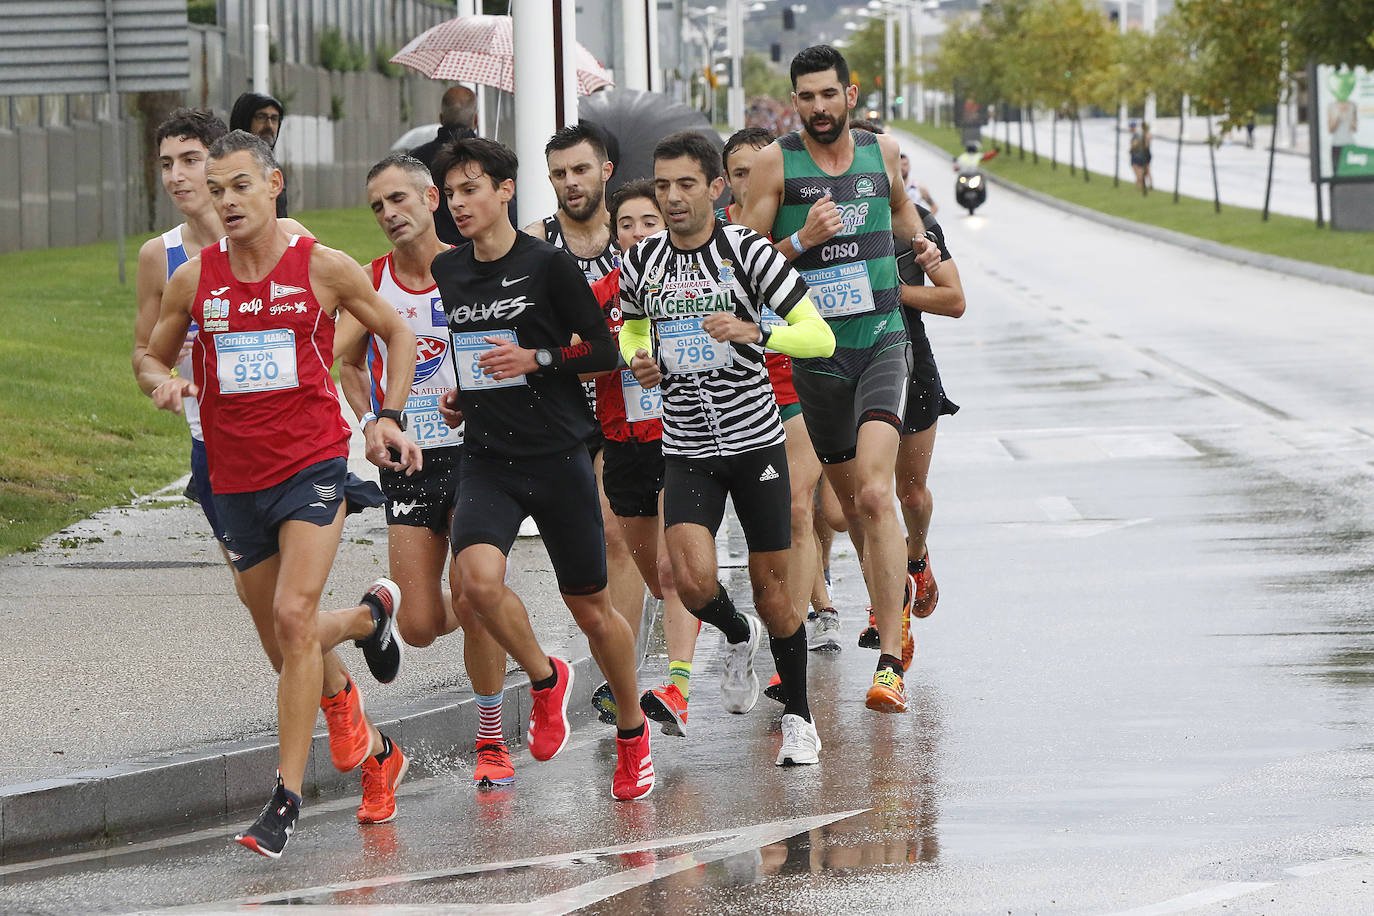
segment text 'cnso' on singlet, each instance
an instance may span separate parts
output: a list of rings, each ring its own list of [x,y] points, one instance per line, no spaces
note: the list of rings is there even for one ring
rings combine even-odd
[[[184,247],[183,233],[184,223],[179,225],[161,235],[164,246],[166,259],[166,279],[169,281],[176,269],[190,259]],[[185,397],[183,401],[183,411],[193,439],[203,440],[198,401],[192,397]],[[188,354],[186,358],[178,362],[176,366],[179,375],[188,379],[193,377],[192,355]],[[187,342],[193,342],[199,327],[192,321],[187,333]]]
[[[784,196],[773,227],[773,238],[782,239],[801,229],[813,204],[828,194],[841,213],[842,227],[833,237],[801,254],[793,263],[808,284],[811,299],[836,335],[836,349],[833,357],[803,361],[806,370],[855,378],[875,355],[908,339],[899,313],[900,297],[893,248],[889,180],[877,136],[865,131],[850,130],[855,149],[850,169],[836,177],[823,172],[807,151],[800,131],[786,134],[777,141],[783,153]]]
[[[451,354],[452,340],[441,298],[436,285],[421,291],[407,289],[395,277],[391,253],[373,260],[371,272],[374,287],[416,335],[416,366],[413,384],[405,406],[408,422],[405,435],[424,449],[457,446],[463,443],[462,428],[448,428],[439,411],[440,398],[449,390],[457,387],[456,374]],[[387,367],[387,348],[384,340],[372,334],[367,353],[371,408],[374,412],[380,410],[384,399]]]

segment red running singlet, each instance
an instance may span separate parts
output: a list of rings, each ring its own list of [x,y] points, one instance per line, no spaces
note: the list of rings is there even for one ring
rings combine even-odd
[[[272,486],[313,463],[347,455],[351,430],[342,417],[340,400],[329,371],[333,361],[334,317],[323,313],[310,287],[309,265],[314,239],[294,235],[281,259],[263,280],[251,283],[238,280],[231,271],[225,238],[201,251],[201,273],[191,316],[201,329],[194,342],[193,361],[212,488],[217,493],[255,492]]]
[[[662,437],[661,409],[657,408],[657,388],[650,400],[653,406],[646,411],[646,404],[639,402],[645,392],[628,369],[621,369],[595,379],[596,388],[595,411],[605,438],[614,441],[659,441]],[[602,309],[613,336],[618,338],[623,321],[619,299],[620,267],[616,268],[591,284],[592,291]],[[631,406],[635,415],[632,421],[627,410],[627,393],[636,401]]]

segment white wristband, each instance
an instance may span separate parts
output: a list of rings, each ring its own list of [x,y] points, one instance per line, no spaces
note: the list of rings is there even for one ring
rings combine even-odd
[[[379,418],[377,416],[373,411],[368,411],[359,419],[360,428],[365,429],[368,423],[375,421]]]
[[[799,239],[799,230],[791,234],[789,240],[797,255],[804,253],[808,249],[802,245]]]

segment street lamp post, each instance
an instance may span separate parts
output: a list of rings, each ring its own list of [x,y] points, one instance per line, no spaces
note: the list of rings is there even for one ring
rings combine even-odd
[[[742,70],[743,52],[743,10],[741,0],[728,0],[727,9],[727,34],[728,52],[730,59],[730,84],[727,95],[727,114],[728,122],[732,129],[738,129],[744,125],[745,102]]]

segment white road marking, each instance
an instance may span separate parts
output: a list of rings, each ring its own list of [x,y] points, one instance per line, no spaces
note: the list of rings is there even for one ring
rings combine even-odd
[[[1358,855],[1354,856],[1344,856],[1304,865],[1295,866],[1285,869],[1286,873],[1299,877],[1306,877],[1338,871],[1364,864],[1374,863],[1374,856]]]
[[[1037,504],[1049,520],[1057,522],[1082,520],[1083,517],[1068,497],[1058,496],[1040,497],[1036,500]]]
[[[1110,916],[1162,916],[1186,912],[1213,904],[1246,896],[1266,888],[1273,886],[1274,882],[1231,882],[1143,907],[1114,913]]]
[[[352,891],[373,889],[483,873],[541,866],[562,865],[595,858],[698,843],[714,843],[705,848],[612,875],[529,902],[502,906],[484,905],[483,912],[515,912],[545,916],[565,914],[665,876],[780,841],[788,837],[860,814],[870,809],[857,809],[829,814],[664,838],[506,861],[470,864],[447,869],[389,875],[380,877],[166,909],[158,909],[158,913],[210,913],[235,911],[240,907],[252,906],[255,913],[269,912],[288,903]],[[366,909],[402,913],[408,909],[370,906]],[[329,911],[354,912],[356,907],[329,907]],[[443,912],[466,913],[476,908],[464,907]]]

